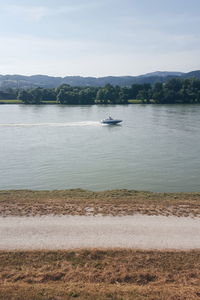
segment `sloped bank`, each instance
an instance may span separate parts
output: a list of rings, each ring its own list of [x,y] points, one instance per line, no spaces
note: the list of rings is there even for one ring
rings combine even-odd
[[[170,216],[168,215],[181,216],[200,216],[200,193],[155,193],[130,190],[116,190],[95,192],[79,189],[72,190],[44,191],[22,190],[16,190],[0,191],[0,216],[20,216],[57,215],[113,215],[113,216],[138,214],[157,215]]]
[[[199,299],[200,293],[200,251],[191,251],[187,252],[177,251],[105,250],[76,250],[72,251],[14,251],[8,252],[0,251],[0,299],[25,300],[48,300],[85,299],[109,300],[111,299],[120,300],[142,300],[146,299],[155,300],[176,300]]]

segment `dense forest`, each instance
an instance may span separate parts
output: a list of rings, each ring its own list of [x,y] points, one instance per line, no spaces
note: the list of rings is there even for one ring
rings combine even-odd
[[[110,84],[107,84],[103,87],[73,87],[67,84],[63,84],[57,88],[48,89],[39,87],[30,89],[9,89],[0,91],[0,99],[18,99],[27,104],[38,104],[43,103],[46,101],[55,101],[60,104],[79,105],[104,104],[125,104],[129,103],[129,100],[134,99],[140,100],[144,103],[200,103],[200,80],[193,78],[189,79],[173,78],[164,83],[158,82],[152,85],[147,83],[145,84],[134,84],[129,87],[114,86]]]

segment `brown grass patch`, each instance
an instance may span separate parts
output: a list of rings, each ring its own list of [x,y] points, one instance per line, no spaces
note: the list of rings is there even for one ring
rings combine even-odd
[[[34,299],[41,300],[46,299],[50,300],[69,299],[77,298],[82,299],[149,299],[155,300],[182,299],[200,299],[200,251],[191,251],[187,252],[179,251],[153,251],[119,250],[77,250],[75,251],[24,251],[10,252],[0,251],[0,300],[4,299],[17,300]]]

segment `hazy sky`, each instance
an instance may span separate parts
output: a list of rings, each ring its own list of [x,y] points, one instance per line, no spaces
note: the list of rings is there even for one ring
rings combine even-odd
[[[137,75],[159,70],[182,71],[187,71],[200,69],[200,0],[64,0],[0,0],[0,74],[46,74],[56,76],[78,75],[85,76],[130,75]]]

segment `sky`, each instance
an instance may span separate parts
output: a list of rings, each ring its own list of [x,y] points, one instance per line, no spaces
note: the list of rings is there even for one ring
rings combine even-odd
[[[200,69],[200,0],[64,0],[0,0],[0,74],[19,74],[23,75],[42,74],[53,76],[111,76],[139,75],[155,71],[178,71],[187,72]]]

